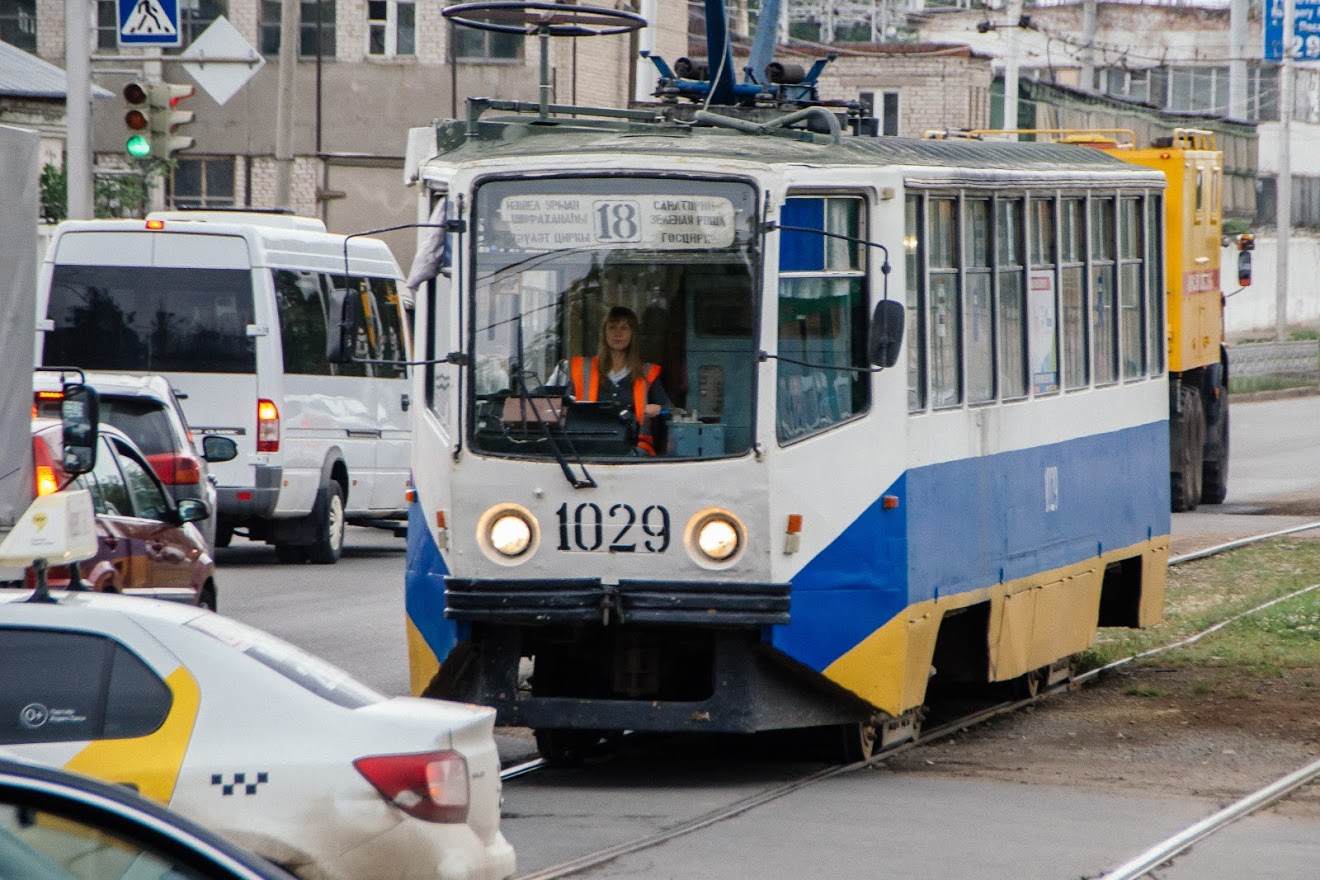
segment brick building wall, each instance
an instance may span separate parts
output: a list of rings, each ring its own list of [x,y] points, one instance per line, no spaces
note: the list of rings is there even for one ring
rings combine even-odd
[[[847,54],[842,54],[825,68],[818,82],[821,98],[856,101],[864,91],[875,95],[877,117],[882,114],[881,95],[891,93],[898,95],[898,136],[919,137],[928,130],[975,128],[988,127],[990,118],[990,88],[993,78],[990,59],[972,52],[964,46],[928,44],[849,44]],[[805,66],[814,61],[814,57],[802,54],[795,60]]]

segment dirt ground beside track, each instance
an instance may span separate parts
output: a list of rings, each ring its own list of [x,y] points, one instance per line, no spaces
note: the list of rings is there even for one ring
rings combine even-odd
[[[886,764],[898,773],[976,777],[1025,783],[1092,787],[1103,791],[1203,798],[1221,807],[1320,758],[1320,670],[1296,671],[1268,679],[1249,677],[1236,670],[1144,667],[1130,672],[1117,672],[1096,683],[1045,699],[1035,706],[889,760]],[[1320,821],[1320,785],[1311,785],[1272,808],[1277,814]]]

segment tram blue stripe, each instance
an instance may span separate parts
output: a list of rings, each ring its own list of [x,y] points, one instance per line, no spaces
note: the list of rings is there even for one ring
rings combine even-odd
[[[879,498],[793,578],[792,624],[770,630],[773,645],[819,672],[910,605],[1052,570],[1170,532],[1167,421],[1018,451],[936,464],[908,471],[882,493],[899,497],[899,507],[885,511]],[[1058,509],[1047,510],[1046,469],[1054,467],[1058,474]]]
[[[414,500],[409,509],[405,580],[405,609],[408,617],[439,660],[443,661],[457,641],[457,624],[444,617],[444,578],[450,572],[430,530],[425,513],[420,503]]]

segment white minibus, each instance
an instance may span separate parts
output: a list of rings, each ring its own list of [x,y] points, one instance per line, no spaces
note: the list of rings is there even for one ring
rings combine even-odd
[[[387,245],[376,239],[329,234],[319,219],[252,211],[153,212],[144,220],[69,221],[59,225],[44,259],[38,306],[38,364],[164,375],[176,389],[193,432],[231,436],[239,446],[238,458],[212,467],[218,490],[217,546],[226,546],[235,533],[273,545],[281,562],[334,563],[341,555],[345,522],[405,525],[410,447],[407,360],[409,329],[400,270]],[[367,326],[351,364],[331,363],[326,356],[328,314],[343,315],[345,299]]]

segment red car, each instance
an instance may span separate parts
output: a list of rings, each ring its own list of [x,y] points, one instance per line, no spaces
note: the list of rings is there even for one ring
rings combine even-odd
[[[195,523],[211,515],[206,503],[194,499],[172,500],[142,453],[124,433],[106,424],[101,424],[94,469],[74,480],[75,486],[89,490],[95,507],[99,546],[97,556],[79,563],[81,581],[91,589],[186,602],[216,609],[215,564]],[[33,423],[33,445],[38,495],[47,494],[63,486],[67,478],[61,465],[63,445],[60,421],[52,419],[36,419]],[[50,586],[63,588],[69,584],[69,566],[50,570]],[[34,577],[29,571],[29,586]]]

